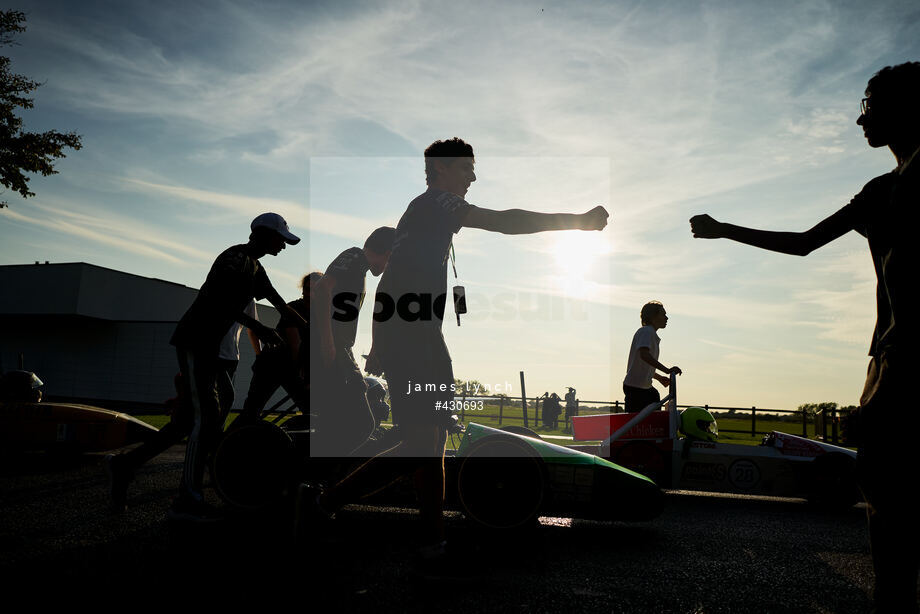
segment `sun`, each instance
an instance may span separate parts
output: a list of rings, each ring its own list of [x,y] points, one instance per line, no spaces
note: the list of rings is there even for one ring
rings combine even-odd
[[[565,280],[565,293],[571,296],[583,293],[588,275],[600,260],[608,255],[612,251],[607,237],[598,232],[567,231],[559,233],[554,239],[554,256],[558,272]]]

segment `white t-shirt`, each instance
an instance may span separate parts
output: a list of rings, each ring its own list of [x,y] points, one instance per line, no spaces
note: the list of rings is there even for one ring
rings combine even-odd
[[[623,383],[628,386],[645,389],[651,388],[655,368],[642,359],[639,352],[640,348],[647,347],[653,359],[657,362],[659,355],[659,346],[660,340],[654,327],[650,325],[646,325],[637,330],[633,338],[628,359],[626,376]]]
[[[239,341],[243,327],[240,323],[234,322],[221,342],[218,358],[226,360],[239,361],[240,359]],[[244,310],[244,313],[257,320],[256,304],[254,300],[250,300],[250,302]]]

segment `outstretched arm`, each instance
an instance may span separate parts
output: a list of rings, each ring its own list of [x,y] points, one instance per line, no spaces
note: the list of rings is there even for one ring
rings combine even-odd
[[[804,232],[780,232],[760,230],[719,222],[705,214],[695,216],[690,219],[692,233],[695,238],[725,238],[756,247],[785,254],[804,256],[838,238],[853,228],[851,221],[839,212],[821,221],[812,228]]]
[[[464,227],[477,228],[505,234],[528,234],[556,230],[602,230],[607,224],[608,213],[604,207],[598,206],[584,214],[542,213],[518,209],[499,211],[476,207],[471,208],[463,223]]]

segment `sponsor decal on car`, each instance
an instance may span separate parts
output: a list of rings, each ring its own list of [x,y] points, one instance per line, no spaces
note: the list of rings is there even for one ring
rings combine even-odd
[[[683,465],[683,468],[681,480],[719,482],[724,481],[726,469],[724,465],[716,463],[688,462]]]
[[[784,433],[776,432],[774,435],[774,447],[784,455],[789,456],[816,457],[825,454],[825,450],[821,446],[816,443],[806,439],[790,435]]]

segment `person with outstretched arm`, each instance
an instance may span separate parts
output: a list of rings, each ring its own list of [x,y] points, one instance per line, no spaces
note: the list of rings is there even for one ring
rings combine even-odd
[[[581,214],[545,213],[516,209],[501,211],[472,206],[463,199],[475,179],[473,147],[458,138],[433,142],[425,151],[425,166],[428,189],[410,203],[398,224],[390,258],[379,285],[376,300],[379,312],[375,316],[372,344],[365,370],[386,375],[394,415],[399,415],[400,444],[369,461],[332,488],[315,496],[315,511],[318,517],[328,517],[340,506],[392,482],[407,470],[414,471],[422,528],[422,546],[418,553],[423,574],[438,568],[436,561],[446,564],[443,521],[445,440],[454,380],[451,358],[441,331],[447,295],[447,264],[453,236],[465,227],[507,234],[527,234],[555,230],[601,230],[607,225],[608,213],[601,205]]]
[[[856,122],[862,128],[870,148],[888,147],[897,161],[894,170],[870,180],[848,204],[805,232],[778,232],[753,229],[717,221],[708,215],[697,215],[690,219],[693,237],[710,239],[725,238],[775,252],[803,256],[853,230],[867,238],[877,278],[877,321],[870,345],[870,362],[857,416],[859,444],[857,471],[859,482],[868,505],[869,535],[875,575],[874,601],[877,612],[916,612],[918,560],[920,556],[920,526],[911,497],[918,489],[920,462],[914,447],[897,442],[900,433],[918,433],[920,414],[916,409],[910,353],[918,344],[915,286],[920,263],[917,241],[920,185],[920,61],[885,67],[869,80]]]

